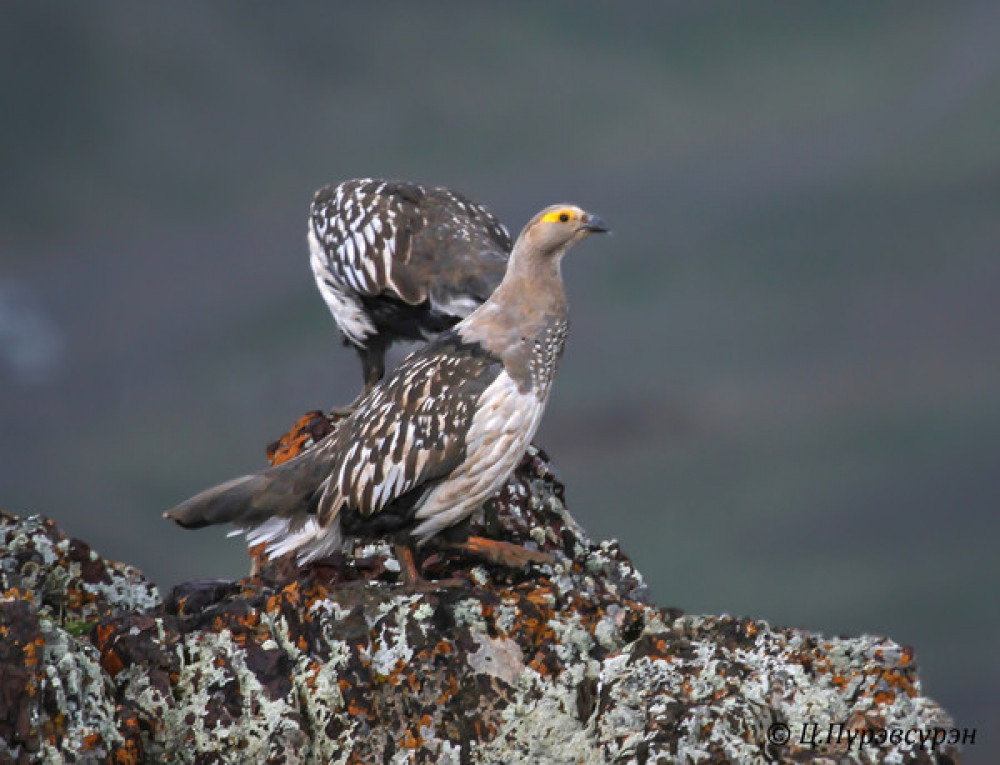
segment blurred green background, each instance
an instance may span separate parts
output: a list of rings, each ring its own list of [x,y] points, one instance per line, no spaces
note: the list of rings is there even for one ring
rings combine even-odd
[[[263,448],[306,410],[347,403],[360,387],[359,364],[340,343],[308,269],[304,222],[313,189],[351,176],[383,175],[452,186],[491,205],[515,232],[539,206],[574,201],[608,219],[616,234],[576,249],[564,264],[574,319],[568,351],[539,437],[567,484],[571,510],[595,537],[618,537],[647,577],[657,602],[695,612],[727,612],[836,634],[879,633],[915,647],[928,692],[978,735],[970,760],[995,753],[1000,700],[997,610],[1000,447],[1000,3],[912,2],[353,4],[7,2],[0,23],[0,506],[18,514],[45,513],[105,555],[135,563],[164,588],[186,579],[242,575],[247,567],[243,545],[218,530],[185,533],[160,520],[160,511],[210,484],[264,466]]]

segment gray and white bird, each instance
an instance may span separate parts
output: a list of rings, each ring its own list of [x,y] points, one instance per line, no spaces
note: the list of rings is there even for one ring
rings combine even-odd
[[[505,276],[490,298],[464,320],[406,358],[392,373],[360,398],[352,414],[314,448],[281,465],[213,487],[164,514],[188,529],[228,522],[245,531],[250,545],[265,544],[270,558],[294,552],[302,564],[340,549],[344,536],[425,542],[439,532],[465,519],[501,487],[518,463],[538,428],[567,335],[568,310],[561,275],[561,259],[568,249],[589,234],[609,230],[599,218],[573,205],[548,206],[528,222],[513,248]]]
[[[508,231],[488,209],[447,188],[430,188],[414,183],[376,179],[356,179],[318,190],[311,205],[308,236],[312,267],[317,284],[346,343],[356,348],[361,360],[366,392],[383,377],[386,351],[397,340],[424,341],[448,329],[484,302],[502,280],[512,243]]]

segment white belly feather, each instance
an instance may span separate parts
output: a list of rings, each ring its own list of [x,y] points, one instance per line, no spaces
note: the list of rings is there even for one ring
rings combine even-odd
[[[451,477],[444,480],[428,493],[414,517],[423,521],[412,532],[421,544],[441,530],[457,523],[473,512],[500,488],[518,464],[538,428],[545,404],[532,392],[521,393],[512,379],[506,373],[502,373],[482,394],[466,438],[466,461]]]

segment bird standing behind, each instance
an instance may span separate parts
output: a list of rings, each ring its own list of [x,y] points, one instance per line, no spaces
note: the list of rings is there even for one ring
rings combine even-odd
[[[289,461],[256,474],[238,478],[204,492],[164,514],[188,528],[230,522],[246,532],[250,545],[265,543],[271,558],[294,551],[302,564],[340,549],[344,534],[369,538],[416,539],[419,545],[470,515],[504,483],[523,455],[540,422],[567,333],[568,313],[559,264],[567,249],[591,233],[609,230],[599,218],[571,205],[556,205],[539,212],[524,228],[513,249],[503,281],[488,300],[463,321],[405,359],[396,370],[360,398],[353,413],[314,448]]]
[[[358,351],[362,365],[366,393],[383,377],[386,350],[397,340],[425,340],[448,329],[484,302],[503,278],[512,242],[506,229],[488,209],[447,188],[430,188],[409,182],[359,178],[317,191],[311,205],[308,236],[312,267],[317,284],[346,342]]]

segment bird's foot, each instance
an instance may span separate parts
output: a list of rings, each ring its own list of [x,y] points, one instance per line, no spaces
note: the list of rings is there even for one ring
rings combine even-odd
[[[492,563],[513,568],[523,568],[531,564],[546,565],[553,565],[556,559],[550,554],[538,551],[530,550],[517,544],[475,536],[470,536],[463,542],[451,543],[449,546],[486,560]]]
[[[403,544],[394,543],[393,547],[401,567],[401,573],[403,581],[401,586],[404,592],[411,592],[415,593],[430,592],[444,588],[455,587],[469,587],[469,581],[456,577],[431,581],[424,578],[421,574],[415,563],[412,550]]]

